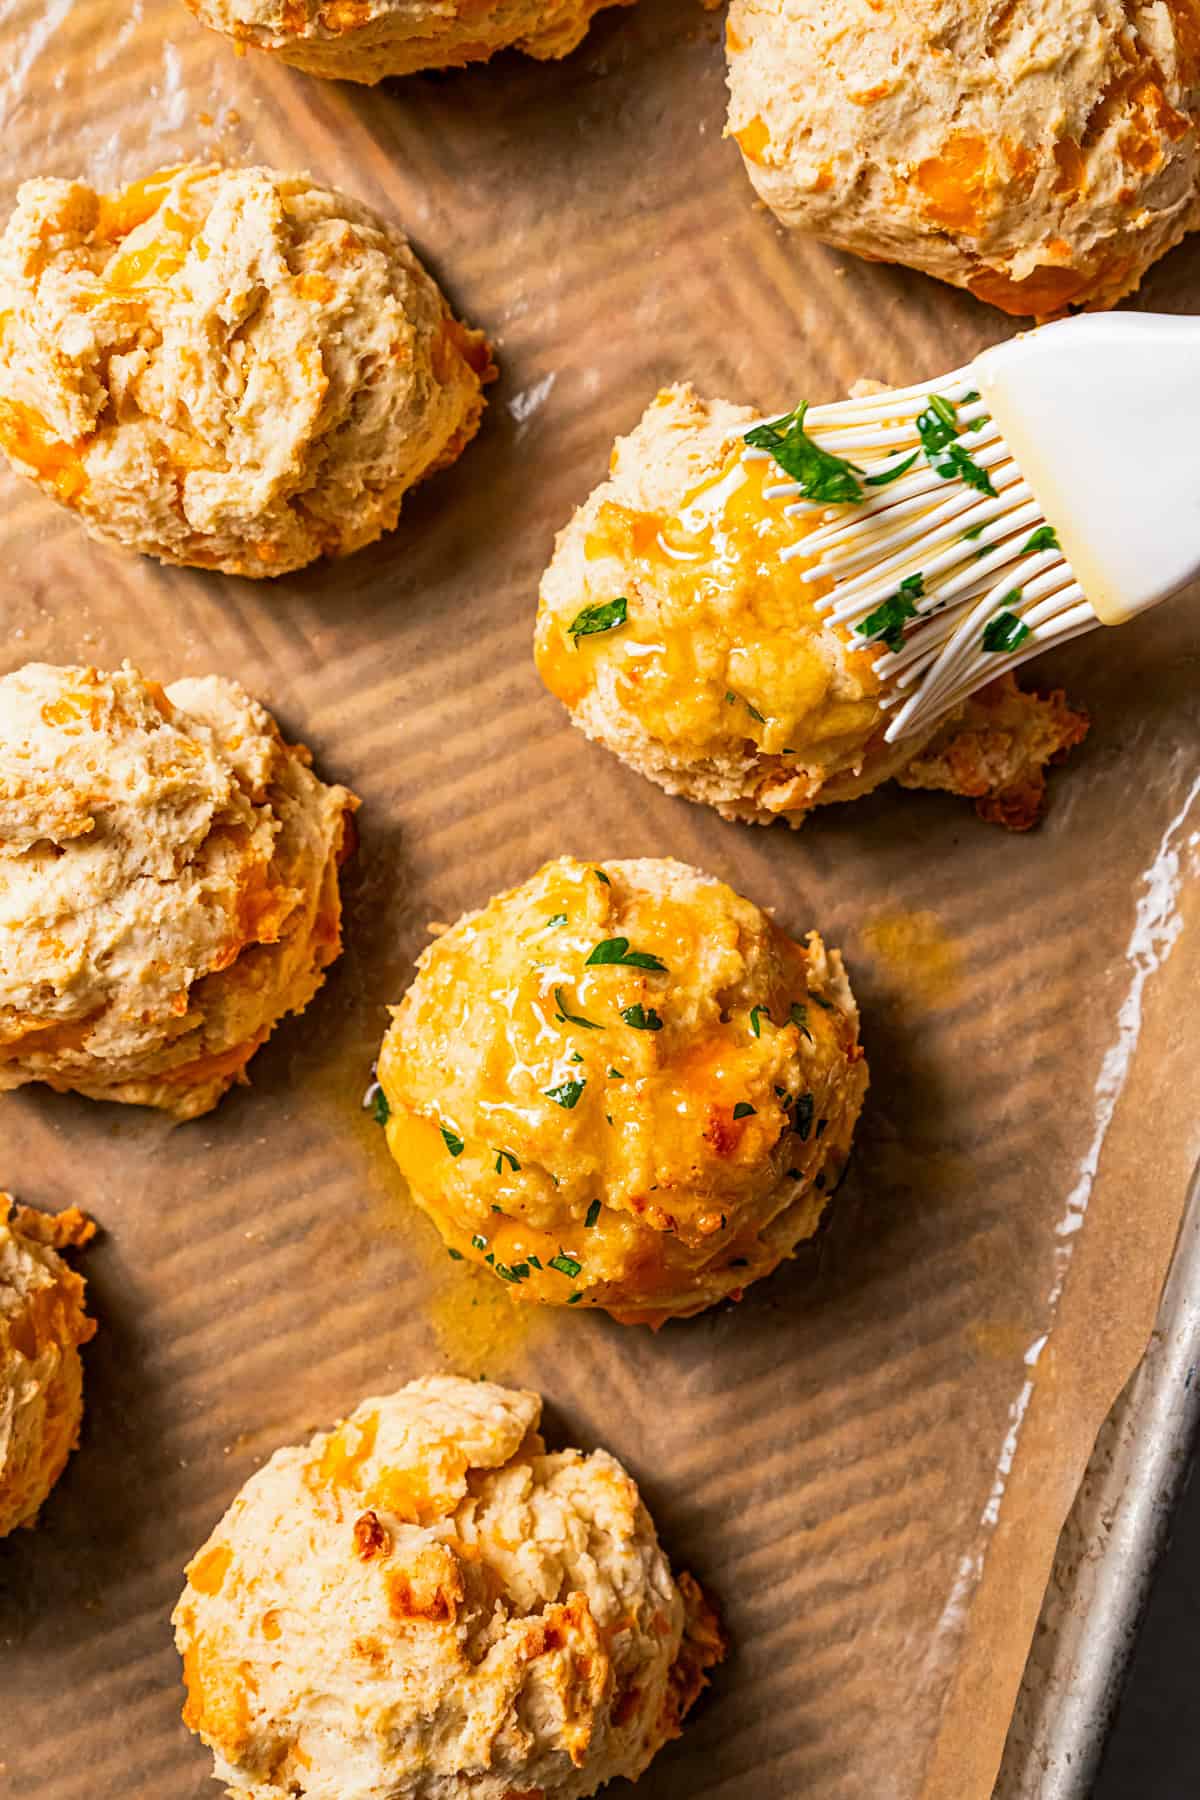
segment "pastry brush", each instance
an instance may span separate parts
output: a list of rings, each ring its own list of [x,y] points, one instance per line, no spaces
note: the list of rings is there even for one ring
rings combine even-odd
[[[785,479],[765,481],[763,493],[797,523],[798,535],[780,555],[807,560],[803,581],[832,583],[815,607],[863,643],[876,645],[889,742],[920,734],[997,675],[1098,625],[1118,625],[1165,599],[1200,571],[1200,319],[1131,314],[1081,316],[1035,329],[980,354],[971,364],[933,381],[794,412],[748,431],[744,458],[773,460]]]

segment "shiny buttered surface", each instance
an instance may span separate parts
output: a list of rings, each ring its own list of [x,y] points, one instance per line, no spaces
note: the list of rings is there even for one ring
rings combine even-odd
[[[15,469],[79,516],[89,531],[106,542],[164,560],[253,577],[273,576],[362,547],[396,524],[403,494],[431,471],[453,462],[478,427],[491,360],[483,337],[459,324],[399,230],[342,193],[270,169],[188,165],[156,173],[111,195],[78,182],[46,179],[25,182],[0,244],[0,444]]]
[[[215,1773],[235,1800],[274,1800],[301,1793],[319,1800],[505,1800],[536,1794],[547,1800],[582,1800],[611,1778],[637,1776],[678,1726],[723,1648],[719,1627],[694,1581],[672,1573],[633,1481],[606,1451],[546,1453],[539,1434],[540,1398],[487,1383],[436,1376],[364,1402],[333,1431],[275,1454],[248,1482],[189,1566],[174,1621],[187,1684],[186,1722],[214,1750]]]
[[[1011,314],[1047,315],[1073,304],[1110,305],[1137,286],[1148,267],[1200,221],[1200,25],[1193,0],[914,0],[903,6],[860,0],[732,0],[727,24],[730,100],[728,124],[756,190],[784,223],[859,254],[909,265],[960,286]]]
[[[286,744],[271,716],[234,681],[215,676],[181,681],[164,690],[128,665],[115,673],[32,663],[0,679],[0,1092],[36,1081],[99,1098],[157,1106],[183,1120],[215,1106],[281,1017],[305,1007],[340,950],[339,868],[356,797],[315,777],[305,748]]]
[[[466,0],[450,6],[443,0],[185,0],[193,13],[204,23],[230,35],[238,45],[272,53],[285,62],[316,75],[368,83],[425,69],[445,69],[487,59],[511,46],[543,61],[563,57],[582,42],[594,13],[606,5],[629,4],[631,0]]]
[[[95,1229],[75,1208],[55,1216],[12,1205],[10,1197],[0,1192],[0,1539],[21,1525],[30,1526],[77,1444],[83,1409],[81,1347],[94,1335],[97,1326],[84,1310],[84,1283],[58,1252],[87,1242]]]
[[[668,859],[586,864],[565,857],[453,926],[428,947],[383,1044],[378,1071],[388,1109],[387,1140],[416,1200],[435,1221],[452,1253],[487,1265],[518,1300],[606,1308],[624,1320],[652,1322],[699,1312],[769,1272],[814,1230],[843,1167],[868,1080],[854,1001],[837,952],[827,952],[814,932],[801,947],[724,883]]]
[[[1008,824],[1030,824],[1040,811],[1045,764],[1087,728],[1057,696],[1046,701],[1021,693],[1011,679],[985,692],[921,744],[886,745],[875,650],[824,620],[814,605],[831,584],[803,579],[812,562],[779,555],[805,528],[763,490],[782,478],[776,464],[743,461],[744,434],[757,419],[752,409],[700,398],[689,385],[660,392],[632,433],[613,448],[610,479],[592,493],[561,533],[541,586],[534,653],[543,679],[580,728],[671,793],[712,805],[726,818],[799,824],[815,805],[856,798],[894,777],[908,787],[941,787],[975,798]]]

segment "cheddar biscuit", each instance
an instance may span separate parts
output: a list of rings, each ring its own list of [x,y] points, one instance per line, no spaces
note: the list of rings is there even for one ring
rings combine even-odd
[[[78,515],[94,537],[159,559],[253,577],[275,576],[364,546],[395,525],[404,493],[430,472],[454,461],[478,427],[491,360],[483,337],[459,324],[400,232],[350,198],[308,180],[264,169],[188,165],[157,173],[114,194],[99,194],[80,182],[44,179],[25,182],[0,243],[0,443],[15,469]]]
[[[210,1110],[237,1079],[280,1018],[307,1005],[340,949],[339,867],[355,796],[315,777],[305,748],[286,744],[271,716],[236,683],[218,676],[181,680],[165,691],[128,666],[114,673],[31,664],[0,679],[0,1091],[36,1081],[96,1098],[154,1105],[183,1120]]]
[[[1108,306],[1136,288],[1148,267],[1200,221],[1200,34],[1193,0],[1052,0],[913,0],[905,6],[880,6],[873,0],[732,0],[727,27],[730,99],[728,124],[757,192],[785,224],[860,255],[902,263],[959,286],[1011,314],[1049,316],[1071,305]]]
[[[199,21],[229,35],[238,45],[263,50],[296,67],[316,75],[368,83],[425,69],[457,67],[488,58],[511,46],[541,60],[561,58],[576,48],[585,36],[594,13],[609,4],[628,4],[631,0],[464,0],[449,6],[442,0],[185,0]]]
[[[763,490],[780,477],[773,463],[743,461],[744,434],[757,417],[749,408],[702,398],[685,384],[660,392],[632,433],[615,444],[609,479],[591,494],[560,534],[541,587],[534,653],[544,682],[569,710],[574,723],[668,791],[714,806],[726,818],[799,825],[815,805],[853,799],[894,778],[907,785],[942,786],[974,797],[980,808],[1014,826],[1031,824],[1040,813],[1046,763],[1081,737],[1087,724],[1057,696],[1045,701],[1019,691],[1010,677],[920,740],[888,745],[876,646],[829,623],[815,607],[829,584],[803,580],[811,561],[779,554],[801,529]]]
[[[812,933],[802,947],[725,884],[677,862],[651,859],[587,864],[564,857],[453,926],[427,948],[385,1040],[377,1069],[388,1106],[387,1140],[418,1204],[430,1215],[454,1254],[486,1265],[519,1301],[606,1308],[624,1321],[652,1323],[697,1313],[771,1271],[815,1228],[845,1163],[868,1080],[855,1005],[839,956]]]
[[[31,1525],[77,1443],[83,1408],[80,1347],[95,1334],[95,1323],[84,1311],[84,1282],[66,1263],[58,1251],[87,1242],[95,1228],[75,1209],[53,1216],[14,1206],[8,1196],[0,1192],[0,1538],[22,1525]]]
[[[581,1800],[615,1777],[636,1777],[678,1728],[724,1646],[713,1614],[690,1576],[674,1578],[633,1480],[606,1451],[547,1453],[538,1431],[542,1403],[534,1393],[439,1376],[363,1402],[333,1431],[277,1453],[250,1479],[192,1562],[173,1618],[187,1692],[184,1720],[213,1749],[216,1775],[234,1800],[274,1800],[298,1794],[341,1800],[511,1800],[518,1794]]]

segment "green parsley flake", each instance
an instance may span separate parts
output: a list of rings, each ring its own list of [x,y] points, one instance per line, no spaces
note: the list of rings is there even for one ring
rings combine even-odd
[[[520,1172],[521,1165],[515,1155],[509,1151],[501,1149],[497,1153],[495,1168],[495,1172],[500,1175],[503,1171],[502,1164],[507,1161],[510,1166],[511,1172]]]
[[[646,1008],[638,1003],[621,1010],[621,1017],[631,1028],[639,1030],[658,1031],[663,1028],[663,1020],[653,1008]]]
[[[579,1260],[560,1250],[558,1254],[549,1261],[548,1267],[555,1270],[572,1279],[579,1275],[583,1266]]]
[[[577,644],[580,637],[603,633],[621,627],[627,620],[627,600],[623,595],[609,602],[585,607],[575,617],[567,628],[568,633]]]
[[[1036,529],[1023,546],[1019,554],[1024,554],[1052,549],[1061,550],[1061,546],[1054,528],[1048,524]]]
[[[455,1248],[448,1247],[447,1252],[450,1259],[456,1261],[460,1261],[464,1260],[463,1254]]]
[[[550,929],[568,923],[568,915],[564,912],[560,912],[548,918],[543,929]]]
[[[472,1247],[478,1251],[482,1252],[487,1250],[488,1246],[488,1240],[482,1234],[474,1234],[471,1239]]]
[[[814,1095],[810,1092],[805,1092],[796,1099],[794,1111],[794,1128],[802,1141],[807,1141],[812,1127],[815,1109]]]
[[[593,868],[592,872],[599,881],[604,885],[611,886],[611,881],[607,874],[602,870],[598,868]]]
[[[904,578],[896,592],[875,609],[855,628],[857,633],[875,641],[881,641],[894,655],[900,652],[904,641],[904,626],[907,621],[918,616],[918,609],[915,602],[924,595],[924,574],[919,571]]]
[[[793,1003],[790,1008],[789,1016],[790,1020],[810,1042],[814,1041],[809,1026],[807,1008],[803,1003]]]
[[[457,1158],[464,1152],[464,1140],[443,1124],[440,1129],[446,1147],[452,1157]]]
[[[985,528],[985,523],[980,523],[964,531],[961,535],[963,541],[973,541],[979,539]]]
[[[578,1303],[583,1297],[581,1292],[575,1291],[567,1298],[567,1304],[572,1305]]]
[[[585,1228],[590,1229],[596,1225],[601,1209],[601,1203],[597,1198],[590,1203],[584,1222]]]
[[[386,1126],[390,1118],[390,1105],[381,1086],[377,1086],[371,1101],[371,1115],[374,1122],[380,1126]]]
[[[596,946],[587,957],[585,966],[602,965],[619,965],[635,967],[655,972],[666,972],[666,965],[657,957],[649,953],[630,950],[628,938],[618,936],[604,940]]]
[[[570,1080],[544,1092],[545,1096],[551,1099],[562,1108],[570,1110],[575,1107],[583,1092],[586,1085],[585,1080]]]
[[[614,1066],[610,1066],[607,1071],[608,1077],[615,1080],[625,1080],[624,1073]]]
[[[1030,627],[1015,613],[1009,610],[997,612],[987,623],[982,634],[982,647],[985,652],[996,653],[1007,653],[1013,651],[1032,635]]]
[[[770,1013],[768,1008],[764,1006],[756,1006],[750,1010],[749,1021],[752,1034],[755,1038],[760,1038],[760,1022],[762,1017],[770,1018]]]
[[[836,504],[862,502],[863,492],[858,478],[862,472],[857,466],[820,448],[803,429],[809,402],[805,401],[790,413],[772,422],[754,428],[743,438],[748,446],[767,450],[775,462],[798,484],[803,495],[815,501]]]
[[[732,1116],[735,1121],[745,1117],[756,1115],[756,1108],[745,1102],[739,1102],[734,1107]]]
[[[929,396],[929,407],[916,419],[916,429],[928,462],[938,476],[945,480],[958,478],[979,491],[995,497],[996,491],[988,473],[977,465],[957,440],[960,428],[955,407],[941,396]]]
[[[573,1013],[569,1010],[563,997],[563,991],[560,985],[553,989],[554,998],[559,1010],[556,1017],[559,1022],[571,1023],[582,1028],[600,1030],[604,1029],[601,1025],[582,1016]]]
[[[540,1271],[542,1269],[542,1265],[538,1257],[534,1253],[529,1253],[527,1259],[528,1263],[534,1268]]]

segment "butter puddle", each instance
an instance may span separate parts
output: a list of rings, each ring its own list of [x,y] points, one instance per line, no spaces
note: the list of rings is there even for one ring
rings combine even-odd
[[[863,937],[867,948],[891,976],[902,984],[905,992],[927,1006],[936,1007],[952,1001],[961,990],[963,967],[961,954],[932,911],[901,912],[882,913],[863,927]]]

